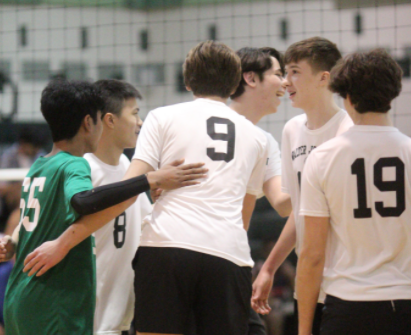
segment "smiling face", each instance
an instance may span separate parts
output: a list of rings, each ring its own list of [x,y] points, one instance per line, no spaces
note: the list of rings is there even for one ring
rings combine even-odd
[[[137,138],[143,123],[139,115],[139,107],[136,98],[129,98],[124,101],[123,107],[119,116],[114,115],[115,121],[115,140],[118,146],[122,148],[134,148],[136,144]]]
[[[261,81],[258,76],[255,76],[256,80],[256,87],[259,91],[259,99],[262,104],[264,104],[264,109],[267,110],[267,114],[271,114],[277,112],[277,109],[281,102],[280,98],[285,95],[284,81],[283,74],[279,63],[277,59],[273,57],[271,57],[273,64],[271,68],[263,73],[263,78]]]
[[[314,72],[310,64],[306,60],[302,60],[296,63],[292,62],[286,65],[286,89],[292,102],[292,106],[296,108],[307,109],[317,100],[319,83],[321,79],[322,71]]]

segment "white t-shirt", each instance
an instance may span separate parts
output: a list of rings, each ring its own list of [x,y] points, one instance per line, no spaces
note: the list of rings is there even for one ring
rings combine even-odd
[[[363,301],[411,299],[411,139],[393,127],[377,126],[354,126],[343,135],[327,142],[315,150],[308,160],[303,173],[300,215],[330,217],[330,231],[328,236],[323,284],[323,288],[326,293],[346,300]]]
[[[345,110],[341,110],[336,114],[324,125],[320,128],[313,130],[308,129],[306,125],[307,121],[306,114],[302,114],[295,117],[286,123],[283,131],[282,140],[282,191],[290,195],[294,214],[297,234],[296,250],[297,255],[299,255],[301,245],[303,238],[303,233],[304,223],[302,218],[299,214],[300,204],[300,187],[301,175],[306,160],[311,151],[321,144],[341,134],[354,124]]]
[[[134,315],[134,272],[131,264],[139,244],[141,229],[141,223],[144,217],[151,212],[152,206],[145,193],[138,195],[137,202],[127,209],[124,213],[101,228],[94,233],[96,246],[97,290],[97,296],[94,323],[94,333],[100,335],[105,334],[121,334],[121,331],[128,330]],[[115,166],[109,165],[101,161],[94,154],[87,154],[83,157],[90,163],[92,182],[94,187],[100,186],[120,181],[126,172],[130,163],[125,155],[121,155],[119,165]]]
[[[257,128],[267,137],[268,147],[268,153],[267,164],[264,176],[264,183],[270,179],[276,176],[281,176],[281,156],[279,147],[278,143],[271,134],[258,127]],[[259,199],[265,195],[262,189],[258,197]]]
[[[205,162],[208,169],[208,177],[198,185],[183,188],[163,193],[156,203],[152,215],[147,218],[148,223],[143,228],[142,233],[141,246],[183,248],[224,258],[240,266],[252,266],[253,262],[250,255],[246,232],[243,227],[242,216],[242,203],[246,192],[256,195],[261,191],[267,156],[267,138],[252,123],[222,103],[208,99],[197,99],[191,102],[179,104],[157,109],[150,112],[142,129],[133,159],[139,159],[146,162],[156,169],[177,159],[185,158],[185,163]]]

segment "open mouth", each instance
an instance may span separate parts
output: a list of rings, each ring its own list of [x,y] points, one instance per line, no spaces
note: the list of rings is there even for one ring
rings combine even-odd
[[[289,97],[292,98],[295,96],[296,92],[287,92],[289,93]]]

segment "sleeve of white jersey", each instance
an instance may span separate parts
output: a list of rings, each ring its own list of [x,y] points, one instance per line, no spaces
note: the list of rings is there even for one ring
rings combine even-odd
[[[293,173],[293,169],[290,150],[289,138],[288,133],[286,127],[285,127],[283,131],[281,145],[281,172],[282,170],[281,179],[281,188],[282,192],[289,194],[290,194],[289,185],[289,173]]]
[[[267,137],[268,141],[269,140],[268,144],[269,148],[268,155],[268,161],[265,173],[264,179],[264,183],[270,179],[276,176],[280,176],[282,171],[281,166],[281,154],[279,148],[279,146],[277,142],[271,134],[270,133]]]
[[[305,216],[326,217],[330,217],[328,203],[323,190],[318,167],[318,157],[313,153],[307,158],[302,175],[301,188],[301,194],[300,215]]]
[[[264,180],[264,175],[266,167],[268,154],[268,143],[266,143],[258,160],[252,172],[251,176],[247,185],[247,193],[250,194],[254,195],[258,197],[261,192],[263,186]]]
[[[132,159],[138,159],[143,161],[149,164],[156,170],[158,169],[160,159],[161,147],[161,133],[159,121],[154,112],[150,112],[146,118],[143,126],[140,133],[137,141],[135,153]]]

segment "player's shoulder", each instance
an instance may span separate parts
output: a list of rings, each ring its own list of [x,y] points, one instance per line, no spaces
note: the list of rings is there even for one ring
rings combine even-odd
[[[345,110],[341,109],[340,112],[340,118],[338,124],[337,136],[344,133],[345,132],[353,126],[354,124],[351,118]]]
[[[194,107],[195,100],[193,101],[185,102],[169,105],[156,108],[150,111],[149,115],[150,114],[153,116],[167,116],[171,114],[184,112],[186,110]]]
[[[278,147],[278,143],[271,133],[268,132],[257,126],[254,126],[266,137],[268,145],[273,146],[274,146]]]
[[[286,123],[284,127],[283,132],[294,132],[298,131],[303,128],[304,128],[307,122],[307,117],[305,113],[302,113],[292,118],[288,121]]]

